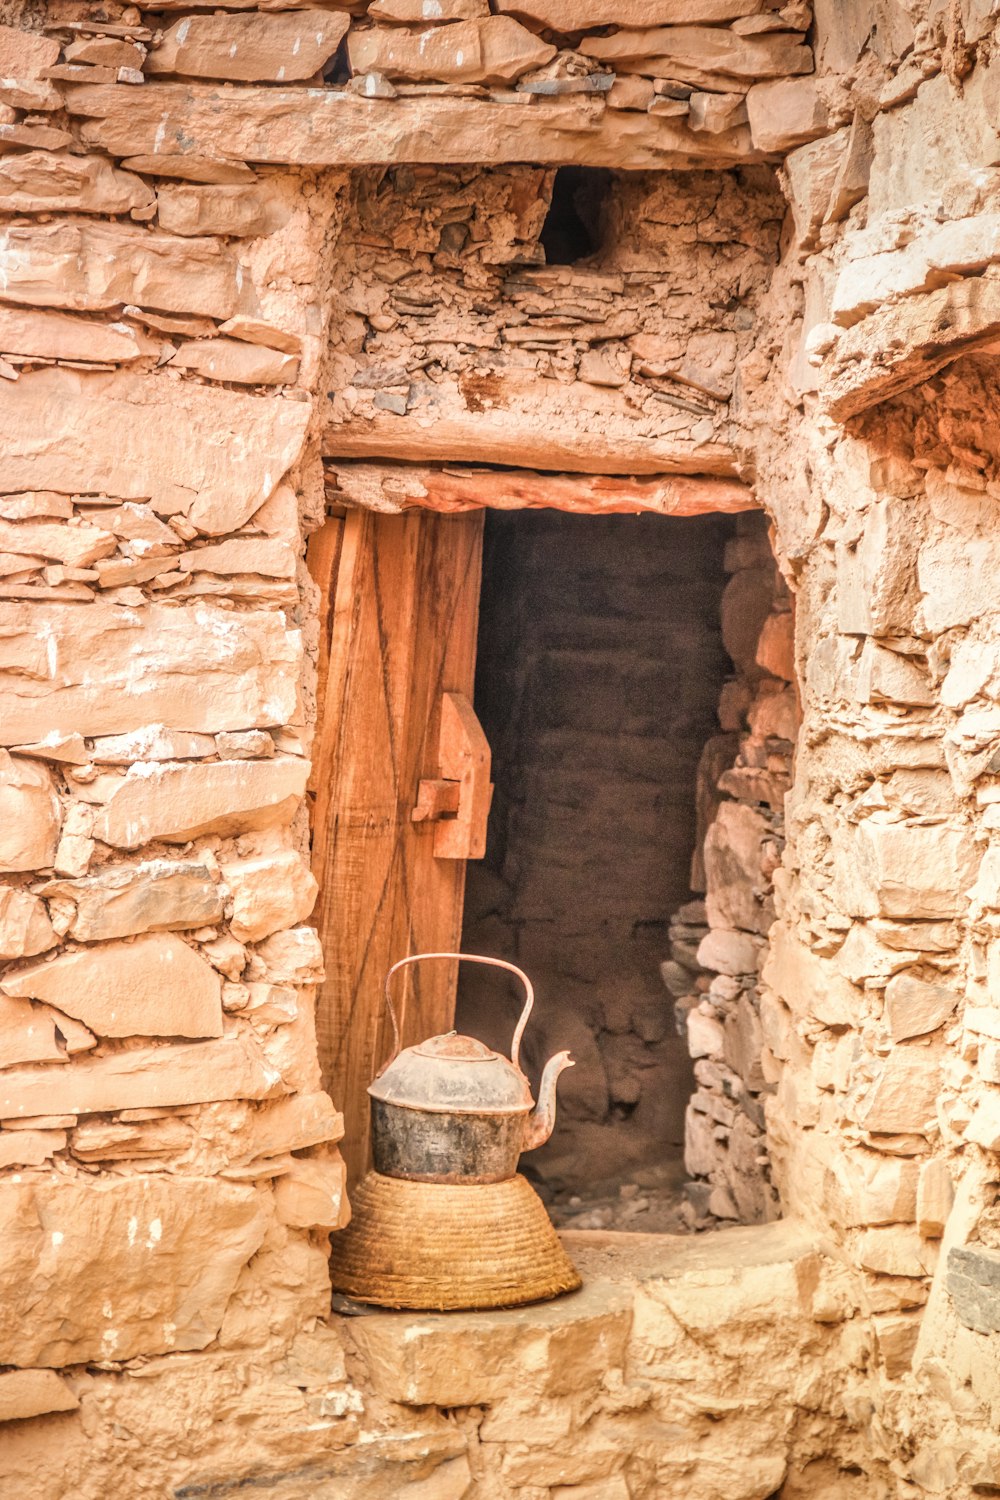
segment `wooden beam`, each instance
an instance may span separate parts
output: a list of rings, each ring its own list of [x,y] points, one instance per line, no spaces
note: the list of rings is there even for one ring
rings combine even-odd
[[[691,131],[683,120],[608,108],[603,101],[578,95],[550,101],[511,92],[509,101],[430,96],[372,101],[338,87],[289,87],[147,82],[142,88],[112,84],[70,84],[63,87],[68,113],[86,118],[82,141],[119,157],[146,156],[209,158],[218,161],[344,167],[395,165],[406,163],[588,165],[621,169],[715,170],[767,158],[755,151],[746,125],[717,135]]]
[[[523,469],[498,469],[367,463],[346,463],[328,460],[325,465],[330,500],[383,513],[398,513],[417,507],[448,514],[485,508],[505,510],[526,509],[552,509],[583,514],[604,514],[650,512],[664,515],[691,516],[709,513],[732,513],[759,508],[751,488],[737,480],[719,477],[662,474],[640,478],[609,475],[545,474]]]
[[[572,474],[720,474],[735,478],[739,471],[735,453],[726,442],[695,443],[685,435],[642,435],[633,420],[630,432],[620,428],[612,435],[596,422],[588,424],[586,407],[573,408],[571,394],[565,411],[576,411],[576,420],[552,418],[552,423],[508,409],[434,418],[422,426],[414,420],[381,412],[374,422],[328,429],[321,447],[326,459],[394,459],[398,463],[497,463],[513,468],[528,468]]]

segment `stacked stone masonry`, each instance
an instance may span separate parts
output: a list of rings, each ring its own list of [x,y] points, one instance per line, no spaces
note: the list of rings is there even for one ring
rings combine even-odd
[[[998,20],[990,0],[817,0],[816,11],[754,3],[478,6],[460,3],[431,27],[399,0],[336,9],[9,3],[0,35],[0,417],[0,867],[0,1298],[0,1478],[18,1496],[311,1494],[356,1500],[629,1500],[980,1497],[997,1489],[1000,1022],[998,486]],[[338,1115],[318,1080],[311,1003],[323,960],[311,927],[305,794],[315,701],[316,601],[301,555],[324,510],[323,449],[329,463],[387,462],[362,482],[395,509],[410,493],[392,464],[480,463],[754,486],[794,608],[800,726],[763,964],[708,995],[716,1026],[755,1011],[762,1087],[722,1052],[725,1066],[763,1110],[772,1184],[791,1223],[719,1232],[715,1262],[690,1263],[691,1246],[657,1242],[655,1266],[609,1269],[576,1245],[597,1301],[474,1323],[449,1347],[394,1319],[329,1320],[325,1238],[344,1218]],[[618,188],[667,275],[688,289],[675,311],[628,266],[541,272],[537,244],[558,165],[695,174]],[[778,813],[744,773],[787,774],[787,755],[745,730],[738,762],[718,774],[724,820]],[[444,288],[457,322],[483,319],[484,341],[422,338]],[[710,904],[724,889],[707,861],[705,962],[717,932],[766,934]],[[719,339],[711,382],[683,365],[690,329]],[[741,1204],[716,1137],[703,1178]],[[372,371],[370,328],[401,378],[351,381]],[[414,275],[412,295],[379,308],[378,291]],[[576,338],[599,304],[608,336]],[[590,299],[581,316],[566,309],[580,274]],[[777,244],[776,168],[788,212]],[[705,1095],[731,1099],[721,1068]],[[406,1360],[426,1346],[435,1378]]]
[[[690,886],[706,896],[679,909],[671,923],[671,956],[660,969],[666,986],[676,998],[676,1015],[694,1064],[696,1085],[687,1107],[684,1162],[691,1177],[686,1190],[694,1222],[701,1227],[714,1221],[764,1222],[777,1215],[780,1203],[770,1177],[764,1107],[773,1082],[765,1073],[759,978],[774,917],[773,882],[784,844],[783,804],[791,783],[792,750],[798,727],[791,596],[775,565],[763,516],[745,515],[727,546],[725,563],[729,578],[721,603],[723,642],[736,671],[723,686],[718,709],[719,733],[706,743],[699,766],[697,801],[700,827]]]

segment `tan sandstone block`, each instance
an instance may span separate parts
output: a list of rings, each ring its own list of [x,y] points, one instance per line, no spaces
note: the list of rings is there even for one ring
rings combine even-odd
[[[309,402],[281,401],[170,379],[168,375],[100,374],[53,368],[25,374],[16,382],[0,381],[0,418],[6,438],[0,458],[0,492],[50,488],[67,493],[89,492],[151,502],[163,515],[182,511],[199,530],[211,535],[229,532],[243,524],[267,499],[298,456],[310,414]],[[253,435],[253,442],[219,442],[219,433]]]
[[[58,943],[58,938],[50,922],[44,903],[29,892],[0,884],[0,959],[14,959],[32,956],[45,951]]]
[[[730,30],[691,26],[663,28],[620,29],[606,37],[583,39],[579,49],[583,54],[614,65],[616,71],[668,77],[693,84],[719,88],[725,80],[749,82],[812,71],[812,53],[795,33],[777,33],[760,37],[741,37]]]
[[[194,236],[219,234],[250,238],[269,234],[287,221],[288,210],[270,196],[265,185],[218,185],[210,188],[178,183],[162,183],[156,191],[158,224],[168,233]]]
[[[66,1062],[68,1054],[57,1038],[54,1014],[46,1007],[0,995],[0,1068],[7,1068],[34,1062]]]
[[[301,658],[300,632],[287,629],[282,615],[272,611],[227,612],[208,602],[187,606],[148,605],[137,611],[95,602],[87,606],[87,630],[83,632],[77,605],[0,602],[0,738],[16,744],[42,738],[45,734],[76,731],[99,736],[149,728],[151,719],[178,730],[212,732],[286,722],[296,715]],[[9,818],[0,818],[0,851],[4,847],[2,834]],[[47,779],[48,773],[37,767],[37,775]]]
[[[765,0],[498,0],[496,8],[501,13],[509,13],[557,32],[570,33],[598,27],[647,28],[672,26],[703,22],[713,24],[736,19],[761,12]]]
[[[905,918],[936,918],[962,915],[967,908],[969,891],[974,881],[981,857],[967,829],[944,823],[931,825],[878,822],[871,818],[860,824],[856,832],[857,886],[850,914]]]
[[[782,923],[777,923],[772,930],[762,979],[786,1004],[796,1016],[812,1016],[826,1025],[835,1027],[856,1026],[860,1023],[863,1004],[863,994],[827,960],[814,953]]]
[[[885,1018],[894,1042],[936,1031],[953,1014],[958,1002],[958,992],[945,984],[927,982],[905,972],[894,976],[887,985],[885,993]]]
[[[268,761],[240,761],[182,765],[147,765],[131,768],[120,787],[94,821],[94,838],[117,847],[134,848],[154,839],[180,844],[207,832],[230,834],[279,826],[290,821],[305,789],[310,763],[296,757],[281,757]]]
[[[688,131],[685,122],[617,110],[595,114],[592,98],[537,100],[528,107],[505,108],[501,116],[491,100],[451,96],[399,98],[386,110],[360,96],[331,89],[312,89],[306,97],[299,88],[244,85],[232,99],[239,109],[219,110],[216,85],[191,83],[155,83],[142,89],[121,85],[74,85],[66,89],[69,112],[86,117],[81,136],[87,144],[123,156],[145,173],[192,162],[192,156],[156,158],[161,142],[179,131],[202,158],[248,159],[261,163],[357,166],[452,162],[496,164],[498,126],[503,125],[503,161],[612,167],[617,170],[653,168],[690,170],[704,160],[714,167],[737,164],[753,153],[748,126],[721,137]],[[635,448],[638,473],[691,472],[690,458],[680,465],[665,462],[649,439]],[[732,456],[724,445],[697,444],[698,473],[734,473]],[[527,456],[515,439],[510,446],[514,463],[552,469],[567,466]],[[437,455],[447,462],[461,461],[463,454],[442,436]],[[309,131],[301,129],[301,108],[309,106]],[[607,440],[595,443],[593,452],[607,458]],[[367,454],[387,455],[380,438],[378,447],[366,446]],[[423,442],[420,456],[424,462],[435,456]],[[574,437],[573,455],[579,457],[581,432]],[[482,441],[467,458],[480,461]],[[591,389],[585,386],[573,394],[580,399]]]
[[[291,1227],[336,1229],[345,1227],[351,1217],[346,1195],[346,1168],[338,1151],[332,1151],[328,1155],[294,1159],[290,1168],[278,1178],[274,1186],[275,1206],[278,1219]]]
[[[0,309],[0,352],[49,359],[127,362],[146,355],[158,353],[159,346],[129,325],[119,322],[113,325],[51,311],[5,307]],[[60,541],[63,546],[74,543],[73,528],[61,528],[71,534]],[[82,526],[79,541],[94,530],[90,527]],[[50,526],[47,531],[54,536],[60,528]],[[78,566],[87,566],[72,559],[60,559],[74,562]]]
[[[50,867],[55,857],[60,823],[60,809],[49,770],[33,761],[13,757],[0,749],[0,871],[22,871]]]
[[[170,933],[143,935],[129,942],[112,942],[60,954],[53,959],[20,968],[0,981],[0,989],[8,995],[41,1000],[84,1023],[100,1037],[146,1036],[216,1037],[222,1035],[221,979],[214,969],[181,939]]]
[[[0,28],[0,77],[30,79],[37,78],[43,70],[58,62],[61,44],[53,38],[43,36],[34,31],[4,24]]]
[[[260,1157],[271,1157],[341,1139],[344,1131],[343,1117],[326,1093],[317,1092],[297,1095],[267,1103],[250,1116],[239,1138],[240,1152],[235,1159],[239,1162],[248,1162]]]
[[[862,1227],[915,1222],[918,1185],[918,1165],[911,1158],[889,1157],[872,1151],[842,1150],[832,1159],[829,1170],[833,1185],[832,1206],[837,1219],[844,1225]]]
[[[211,338],[185,343],[170,362],[172,367],[189,369],[207,379],[223,382],[256,385],[290,384],[295,381],[299,366],[298,358],[280,351],[233,339]]]
[[[887,1377],[891,1380],[898,1380],[910,1372],[923,1314],[919,1311],[877,1315],[873,1318],[872,1324],[876,1345]]]
[[[941,1082],[941,1051],[924,1045],[903,1043],[896,1045],[885,1059],[876,1066],[874,1079],[851,1105],[851,1117],[873,1134],[891,1134],[924,1133],[936,1120],[936,1104]]]
[[[8,263],[4,292],[8,301],[80,310],[107,310],[126,304],[149,306],[160,311],[202,314],[216,318],[232,316],[244,302],[241,273],[233,253],[217,240],[174,237],[132,225],[82,221],[24,225],[13,223],[3,232]]]
[[[151,208],[155,202],[152,190],[135,174],[121,170],[99,155],[76,156],[61,152],[31,151],[0,158],[0,209],[13,213],[58,212],[72,211],[112,215],[122,215]]]
[[[178,563],[181,568],[195,572],[204,571],[225,575],[244,573],[286,578],[294,577],[296,569],[296,553],[287,541],[276,538],[247,537],[230,539],[226,541],[199,547],[183,554]],[[249,349],[254,346],[244,345]]]
[[[108,867],[95,876],[76,880],[58,880],[47,883],[41,894],[75,904],[75,912],[67,929],[68,935],[86,942],[153,931],[180,930],[208,925],[220,920],[223,914],[222,891],[206,865],[193,861],[150,860],[134,866]]]
[[[50,1369],[24,1369],[10,1371],[0,1374],[0,1422],[21,1420],[49,1413],[78,1410],[80,1402],[62,1377]]]
[[[256,942],[284,928],[291,928],[308,917],[315,903],[318,886],[305,860],[292,850],[222,866],[222,877],[232,893],[233,909],[230,925],[233,935],[243,942]]]
[[[417,25],[486,18],[490,15],[488,0],[373,0],[365,13],[370,20]],[[507,6],[499,6],[500,11],[507,10]]]
[[[746,96],[746,104],[754,146],[762,152],[783,154],[825,134],[828,127],[828,112],[814,78],[801,78],[758,83],[752,86]]]
[[[457,1312],[448,1316],[378,1313],[352,1322],[351,1336],[365,1362],[376,1393],[406,1406],[450,1406],[460,1399],[491,1407],[517,1390],[522,1396],[560,1397],[585,1388],[592,1368],[623,1369],[632,1318],[632,1297],[627,1288],[594,1278],[572,1297],[499,1314]]]
[[[61,1365],[204,1348],[216,1335],[240,1271],[262,1243],[271,1214],[270,1196],[248,1188],[205,1178],[181,1178],[158,1174],[124,1179],[0,1184],[0,1291],[8,1315],[0,1329],[0,1362],[30,1365]]]
[[[853,1253],[858,1263],[863,1269],[890,1276],[914,1277],[933,1275],[937,1258],[937,1246],[924,1241],[915,1227],[894,1226],[883,1228],[871,1228],[858,1236]]]
[[[484,20],[468,21],[415,33],[392,27],[351,30],[347,43],[351,67],[355,73],[377,72],[388,78],[416,81],[511,83],[527,71],[546,65],[556,54],[556,50],[509,16],[490,17]]]
[[[240,81],[290,82],[307,79],[321,70],[336,50],[349,25],[349,17],[336,10],[298,9],[278,14],[214,15],[188,16],[169,27],[147,58],[145,69],[148,75],[177,74],[194,77]]]
[[[927,1238],[939,1238],[943,1235],[955,1196],[953,1180],[947,1162],[940,1158],[935,1158],[922,1164],[920,1168],[917,1195],[917,1222],[920,1233]]]
[[[204,1103],[230,1099],[265,1099],[285,1092],[278,1074],[267,1063],[259,1041],[244,1034],[233,1034],[214,1041],[144,1048],[75,1061],[71,1067],[39,1067],[8,1070],[0,1075],[0,1119],[30,1119],[55,1112],[74,1115],[131,1109]]]
[[[84,568],[115,551],[117,546],[115,537],[99,528],[83,523],[71,525],[38,521],[12,522],[0,520],[0,550],[17,555],[38,556],[77,568]],[[0,334],[2,334],[2,319],[0,319]]]
[[[65,1149],[67,1141],[66,1132],[61,1130],[25,1129],[0,1132],[0,1169],[16,1166],[41,1166],[57,1152]]]

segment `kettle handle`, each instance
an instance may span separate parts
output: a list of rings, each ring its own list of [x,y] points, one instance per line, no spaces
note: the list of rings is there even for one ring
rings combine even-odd
[[[519,1067],[519,1050],[522,1037],[534,1003],[534,991],[530,979],[519,967],[507,961],[481,955],[451,952],[416,953],[398,961],[389,969],[385,983],[385,1000],[392,1025],[394,1041],[393,1052],[380,1071],[384,1071],[399,1053],[402,1046],[398,1022],[391,996],[391,982],[396,972],[408,965],[428,959],[445,959],[476,963],[504,969],[516,975],[524,985],[526,996],[524,1005],[514,1031],[511,1047],[511,1061],[515,1067]]]

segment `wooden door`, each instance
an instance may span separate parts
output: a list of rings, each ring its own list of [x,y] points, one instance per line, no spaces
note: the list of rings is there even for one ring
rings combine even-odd
[[[313,868],[321,889],[314,918],[323,944],[327,977],[318,1001],[317,1034],[324,1084],[345,1115],[344,1152],[353,1181],[369,1163],[368,1085],[391,1048],[391,1031],[383,1010],[382,987],[389,965],[410,952],[458,948],[461,932],[465,861],[433,855],[435,823],[411,821],[421,779],[438,777],[438,741],[443,693],[460,693],[472,700],[481,569],[482,512],[446,516],[415,510],[399,516],[358,510],[330,523],[310,544],[310,565],[325,597],[321,618],[328,641],[320,661],[320,720],[314,759]],[[403,971],[396,992],[404,1046],[453,1026],[457,964],[438,962]]]

